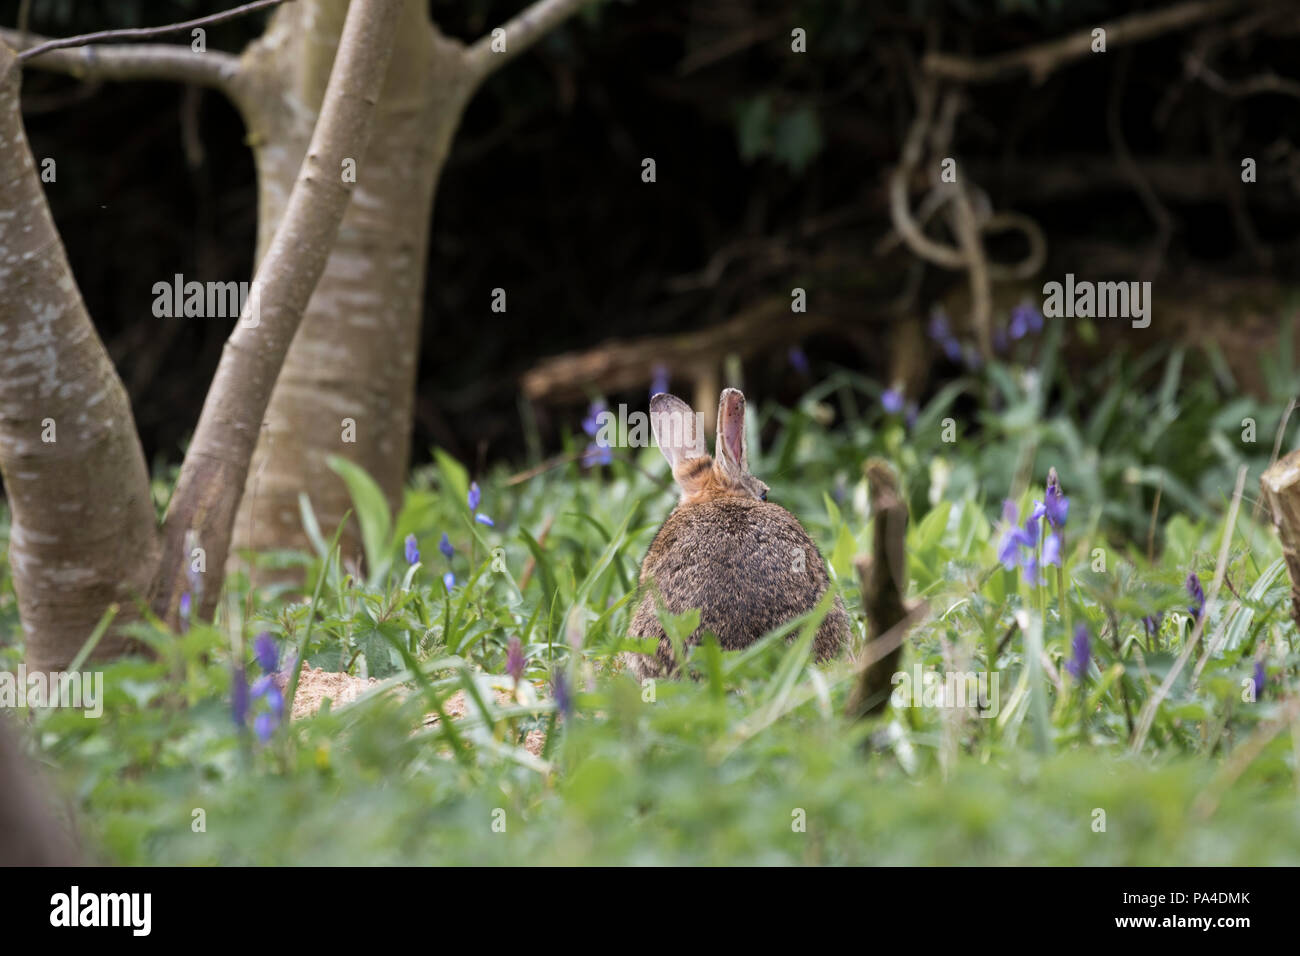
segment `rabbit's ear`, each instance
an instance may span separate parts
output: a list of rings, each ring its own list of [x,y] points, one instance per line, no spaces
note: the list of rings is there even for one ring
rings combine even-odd
[[[724,390],[720,398],[717,423],[716,458],[725,474],[730,478],[737,479],[749,473],[745,432],[745,398],[738,389],[729,388]]]
[[[680,463],[691,459],[705,457],[707,453],[704,433],[697,416],[689,405],[675,396],[665,393],[659,393],[651,398],[650,407],[651,428],[662,453],[674,471]]]

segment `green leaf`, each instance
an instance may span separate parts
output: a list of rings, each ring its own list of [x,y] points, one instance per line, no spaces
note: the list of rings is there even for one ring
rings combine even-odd
[[[332,455],[327,458],[327,465],[344,480],[356,508],[369,572],[369,581],[373,584],[383,579],[391,563],[392,533],[392,519],[386,498],[377,483],[361,467],[338,456]]]

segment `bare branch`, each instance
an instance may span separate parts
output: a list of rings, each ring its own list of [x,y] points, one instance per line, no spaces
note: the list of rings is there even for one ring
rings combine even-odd
[[[103,80],[163,80],[188,83],[229,91],[238,72],[239,57],[223,52],[213,51],[198,53],[183,45],[139,44],[129,45],[52,50],[34,61],[26,63],[27,67],[60,73],[84,79]],[[25,35],[13,30],[0,29],[0,41],[17,50],[46,41],[44,37]]]
[[[1040,83],[1056,69],[1091,54],[1093,40],[1093,27],[1059,39],[983,59],[933,52],[923,57],[922,68],[928,75],[970,83],[987,83],[1007,79],[1027,70],[1034,83]],[[1217,18],[1243,5],[1247,0],[1195,0],[1162,9],[1134,14],[1099,25],[1105,32],[1107,49],[1138,42]]]
[[[504,48],[497,52],[493,48],[495,30],[478,40],[465,53],[467,67],[479,82],[527,49],[540,38],[592,0],[536,0],[529,7],[497,29],[504,30]]]
[[[192,28],[213,25],[259,10],[278,5],[285,0],[254,0],[235,8],[207,16],[157,27],[108,30],[65,38],[49,39],[39,44],[23,49],[19,56],[21,62],[54,50],[83,46],[108,40],[131,39],[147,39],[172,33],[183,32]]]

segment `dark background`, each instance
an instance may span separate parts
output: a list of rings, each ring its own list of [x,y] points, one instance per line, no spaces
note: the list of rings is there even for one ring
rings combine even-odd
[[[865,311],[896,292],[904,259],[873,252],[889,225],[882,188],[914,109],[905,64],[924,49],[928,29],[945,51],[984,54],[1016,49],[1155,5],[1104,2],[690,3],[610,2],[562,27],[491,79],[469,106],[436,195],[413,451],[417,464],[435,443],[462,457],[522,458],[518,376],[545,356],[622,338],[699,328],[725,320],[756,299],[799,285],[834,285]],[[1037,87],[1023,77],[972,88],[954,142],[996,207],[1029,213],[1047,232],[1052,257],[1037,285],[1093,261],[1108,264],[1106,278],[1155,278],[1158,292],[1203,283],[1265,292],[1295,272],[1300,232],[1300,127],[1295,95],[1231,96],[1187,75],[1186,56],[1220,25],[1180,31],[1068,65]],[[256,208],[254,169],[238,115],[219,95],[160,82],[90,85],[29,69],[24,79],[25,117],[35,157],[56,156],[60,175],[46,190],[88,307],[128,387],[147,455],[158,464],[178,461],[229,330],[225,323],[157,323],[150,314],[153,283],[176,272],[242,280],[251,274]],[[30,28],[50,36],[170,22],[225,9],[228,2],[37,2]],[[1227,80],[1296,70],[1295,16],[1289,28],[1254,31],[1215,46],[1212,67]],[[1132,185],[1099,172],[1117,162],[1105,116],[1114,108],[1132,154],[1174,168],[1157,190],[1175,225],[1169,243],[1153,255],[1154,225]],[[818,372],[838,363],[883,378],[887,354],[875,328],[847,334],[855,319],[849,310],[844,329],[802,343]],[[1242,155],[1258,158],[1260,183],[1244,192],[1255,241],[1235,224],[1223,192],[1179,188],[1214,161],[1219,147],[1236,177]],[[433,17],[447,35],[473,40],[522,8],[521,2],[432,3]],[[749,361],[745,379],[773,397],[793,397],[806,383],[778,348]],[[262,14],[208,29],[209,48],[237,51],[263,29]],[[915,322],[965,278],[928,267],[915,302]],[[579,407],[542,408],[543,438],[578,424]],[[1176,318],[1127,346],[1140,348],[1201,331]],[[713,283],[687,282],[727,247],[735,253]],[[509,289],[509,312],[492,314],[489,295],[496,285]],[[806,28],[810,53],[790,55],[790,29]],[[15,26],[18,2],[0,0],[0,24]],[[658,183],[641,183],[641,159],[657,160]],[[1011,238],[998,257],[1014,260],[1023,252]],[[1070,189],[1048,179],[1078,173]],[[644,402],[642,392],[610,398]]]

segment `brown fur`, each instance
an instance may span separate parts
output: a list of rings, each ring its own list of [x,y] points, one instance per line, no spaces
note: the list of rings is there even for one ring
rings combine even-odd
[[[639,582],[643,591],[628,632],[638,638],[659,637],[656,655],[627,654],[628,665],[639,678],[667,675],[674,670],[671,645],[658,622],[656,588],[667,610],[678,614],[697,607],[701,612],[700,625],[686,643],[698,645],[705,630],[716,634],[724,651],[744,648],[772,629],[814,608],[829,585],[829,577],[819,551],[797,519],[780,505],[758,499],[766,494],[767,486],[748,474],[743,447],[734,444],[730,463],[704,455],[675,462],[674,476],[682,490],[682,499],[654,538],[642,565]],[[817,660],[826,660],[840,651],[848,635],[848,617],[839,595],[815,635],[813,651]],[[738,414],[743,420],[743,396],[731,389],[722,396],[738,396]]]

